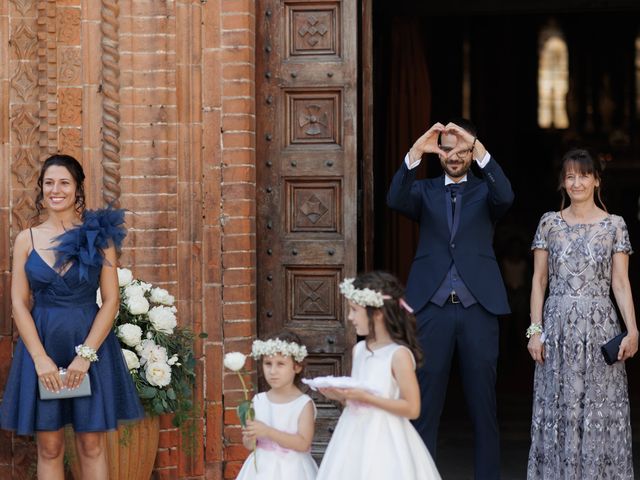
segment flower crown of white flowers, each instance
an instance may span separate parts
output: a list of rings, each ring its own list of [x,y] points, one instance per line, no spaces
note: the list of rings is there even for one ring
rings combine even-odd
[[[288,342],[278,338],[265,341],[259,340],[255,340],[252,345],[252,349],[251,356],[255,359],[257,359],[264,355],[271,356],[279,353],[285,356],[290,356],[298,363],[302,362],[308,354],[306,346],[298,344],[294,342]]]
[[[368,288],[358,289],[353,286],[354,278],[345,278],[341,284],[339,285],[340,291],[347,299],[360,306],[365,307],[369,306],[378,308],[384,306],[384,299],[388,299],[392,298],[389,296]]]

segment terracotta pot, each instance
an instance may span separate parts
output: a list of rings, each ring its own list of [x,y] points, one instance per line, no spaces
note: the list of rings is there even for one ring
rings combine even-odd
[[[107,455],[109,467],[109,480],[150,480],[158,447],[159,433],[159,416],[145,417],[139,422],[120,426],[117,431],[107,432]],[[73,476],[75,480],[83,480],[79,460],[78,462],[73,429],[68,426],[65,430],[65,448],[67,460]]]

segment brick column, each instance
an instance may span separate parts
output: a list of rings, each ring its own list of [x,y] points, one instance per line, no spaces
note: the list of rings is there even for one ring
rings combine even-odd
[[[181,283],[190,281],[179,266],[184,261],[179,255],[179,241],[185,237],[184,224],[178,220],[184,212],[184,202],[179,197],[180,172],[187,168],[190,160],[178,154],[178,94],[176,86],[177,69],[176,6],[175,1],[158,2],[151,0],[120,0],[119,24],[120,82],[120,142],[121,206],[133,212],[126,217],[129,233],[120,263],[133,270],[135,276],[165,288],[175,295],[179,324],[192,327],[192,303],[188,296],[189,288],[184,289]],[[162,416],[160,423],[160,441],[155,467],[156,477],[163,479],[179,479],[179,433],[172,424],[170,416]]]
[[[239,396],[239,384],[234,377],[223,372],[222,359],[225,352],[237,350],[247,351],[255,334],[255,210],[255,6],[253,0],[220,0],[206,3],[204,8],[203,65],[204,73],[203,94],[205,207],[204,242],[206,265],[204,277],[204,326],[210,337],[205,341],[205,401],[207,430],[205,456],[207,478],[235,478],[241,464],[247,453],[240,444],[240,432],[233,409]]]

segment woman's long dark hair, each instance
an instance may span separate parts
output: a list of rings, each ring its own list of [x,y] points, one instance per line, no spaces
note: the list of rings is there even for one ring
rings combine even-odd
[[[76,190],[75,209],[77,213],[81,215],[84,211],[86,205],[84,187],[85,174],[81,165],[75,158],[69,155],[60,154],[56,154],[47,158],[43,164],[37,181],[38,191],[35,203],[37,211],[37,216],[41,215],[43,208],[43,184],[44,176],[48,168],[52,166],[61,166],[67,169],[76,183]]]
[[[416,321],[414,316],[401,306],[400,300],[404,298],[404,289],[400,282],[391,274],[383,271],[372,271],[360,275],[355,279],[353,286],[358,289],[368,288],[391,298],[385,299],[382,307],[366,307],[369,324],[369,334],[366,340],[375,340],[374,315],[376,311],[380,311],[383,316],[385,326],[393,341],[408,348],[414,355],[417,365],[421,365],[423,358],[423,353],[418,343]]]
[[[603,210],[608,211],[601,197],[602,183],[602,170],[600,162],[595,160],[587,150],[583,149],[572,149],[565,154],[562,160],[562,166],[559,178],[558,189],[562,196],[560,209],[561,213],[565,206],[567,198],[567,194],[565,190],[564,184],[566,176],[570,171],[585,175],[591,174],[598,181],[599,186],[595,187],[595,198]]]

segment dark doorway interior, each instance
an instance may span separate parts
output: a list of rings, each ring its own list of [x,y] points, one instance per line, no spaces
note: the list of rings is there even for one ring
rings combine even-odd
[[[433,2],[401,0],[392,2],[373,2],[374,122],[373,170],[375,226],[373,232],[373,266],[393,271],[405,280],[413,252],[416,230],[389,212],[384,201],[390,178],[414,140],[429,124],[462,115],[466,107],[479,131],[479,136],[510,178],[516,194],[515,205],[497,227],[495,248],[510,287],[513,314],[502,319],[498,393],[503,449],[504,478],[525,478],[533,366],[527,355],[524,330],[528,324],[528,302],[531,268],[529,246],[539,219],[544,212],[558,209],[560,197],[556,190],[559,159],[572,146],[585,146],[606,160],[604,198],[609,211],[625,217],[634,246],[640,250],[640,111],[637,52],[640,48],[640,8],[629,3],[593,2],[590,10],[581,9],[568,2],[521,2],[507,11],[491,2],[449,1],[446,6],[426,7]],[[538,124],[538,73],[540,31],[550,24],[561,30],[568,49],[569,91],[567,98],[568,129],[540,128]],[[442,424],[438,464],[444,478],[471,478],[472,438],[463,395],[454,371]],[[635,360],[627,364],[633,418],[640,418],[640,362]],[[631,255],[630,274],[637,312],[640,296],[640,255]],[[436,157],[422,164],[423,176],[438,176],[441,172]],[[634,439],[640,435],[640,426],[636,422]],[[637,442],[634,457],[640,458]],[[404,74],[413,68],[415,76]]]

